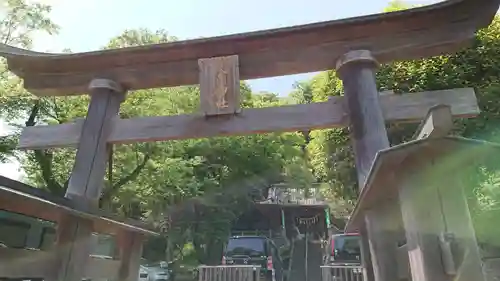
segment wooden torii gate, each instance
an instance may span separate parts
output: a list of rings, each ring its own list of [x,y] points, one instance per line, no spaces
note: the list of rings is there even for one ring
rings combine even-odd
[[[447,105],[454,117],[471,117],[479,113],[473,89],[458,89],[397,95],[379,95],[374,75],[378,63],[421,58],[457,51],[473,38],[476,31],[490,23],[499,6],[499,0],[449,0],[441,3],[409,10],[265,31],[139,47],[74,54],[59,55],[31,52],[3,45],[1,52],[8,62],[9,69],[23,79],[25,88],[37,96],[59,96],[89,93],[91,98],[85,122],[24,128],[19,145],[23,149],[37,149],[75,146],[78,150],[66,197],[81,204],[95,207],[99,198],[106,165],[108,144],[119,144],[284,131],[295,131],[350,126],[359,183],[363,191],[377,152],[390,148],[384,122],[420,122],[435,105]],[[241,110],[239,104],[239,79],[251,79],[325,70],[336,68],[344,85],[345,97],[332,97],[328,102],[268,108]],[[126,91],[148,88],[186,85],[200,84],[202,114],[120,119],[118,113]],[[390,238],[379,226],[387,224],[388,214],[378,210],[368,213],[358,212],[364,220],[356,224],[363,234],[364,263],[366,267],[366,280],[385,281],[398,279],[393,273],[395,253],[383,249],[383,245],[392,245]],[[88,258],[88,248],[85,242],[91,233],[91,226],[84,218],[60,221],[58,235],[59,247],[64,248],[64,259],[59,259],[59,271],[52,280],[81,281],[82,269]],[[418,255],[410,252],[410,264],[414,281],[437,280],[431,270],[424,274],[417,273],[431,262],[429,256],[433,250],[422,246]],[[408,242],[413,241],[419,247],[421,240],[413,240],[412,228],[419,226],[424,217],[412,214],[413,209],[404,205],[405,225]],[[126,250],[137,259],[140,247]],[[140,236],[130,237],[132,245],[139,245]],[[476,274],[474,280],[480,280],[480,272]]]

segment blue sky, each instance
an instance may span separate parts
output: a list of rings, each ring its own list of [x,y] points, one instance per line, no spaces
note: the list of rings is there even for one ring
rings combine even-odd
[[[69,48],[74,52],[92,51],[104,46],[110,38],[118,35],[126,29],[147,28],[152,30],[165,29],[171,34],[181,39],[222,35],[303,24],[352,17],[380,12],[388,5],[389,0],[254,0],[250,1],[232,0],[182,0],[178,1],[164,0],[44,0],[40,1],[54,6],[50,17],[62,28],[58,36],[36,36],[34,41],[36,51],[58,52],[65,48]],[[311,78],[312,74],[303,74],[290,76],[261,79],[249,81],[254,91],[268,91],[286,95],[291,89],[295,81]],[[20,175],[18,163],[0,164],[0,174],[17,179]],[[408,4],[429,4],[438,1],[426,0],[408,0]],[[8,128],[0,121],[0,134],[8,133]]]
[[[40,51],[59,51],[65,48],[69,48],[74,52],[95,50],[105,45],[110,38],[119,34],[124,30],[143,27],[155,30],[165,28],[170,34],[182,39],[222,35],[303,24],[352,17],[381,12],[388,4],[389,0],[263,0],[244,1],[240,0],[182,0],[178,1],[162,0],[88,0],[84,1],[66,0],[44,0],[53,6],[52,19],[62,27],[60,35],[53,37],[40,37],[35,40],[36,49]],[[252,88],[256,91],[269,91],[285,95],[291,90],[294,81],[310,78],[313,74],[305,74],[283,77],[262,79],[250,81]],[[408,0],[409,4],[428,4],[437,1],[423,0]]]

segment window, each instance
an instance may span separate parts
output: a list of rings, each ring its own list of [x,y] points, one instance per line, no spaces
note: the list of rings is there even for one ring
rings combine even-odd
[[[340,236],[335,236],[333,241],[334,253],[335,260],[342,261],[359,261],[361,253],[360,252],[360,237],[355,235],[342,235]]]
[[[51,227],[44,227],[42,232],[42,236],[39,247],[42,250],[47,250],[51,248],[55,241],[56,235],[55,229]]]
[[[94,249],[92,254],[94,255],[111,257],[115,256],[116,249],[115,245],[115,241],[113,237],[109,235],[97,234],[94,233],[93,236],[95,240]]]
[[[9,219],[1,218],[0,221],[0,243],[4,244],[10,248],[25,248],[26,242],[30,228],[30,224]]]
[[[265,243],[266,243],[265,239],[257,237],[254,238],[250,237],[242,237],[240,238],[234,238],[229,240],[226,250],[226,255],[230,256],[231,255],[241,255],[256,256],[260,256],[265,255]]]

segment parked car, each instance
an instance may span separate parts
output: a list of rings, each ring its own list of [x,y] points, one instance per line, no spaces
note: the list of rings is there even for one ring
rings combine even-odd
[[[362,275],[361,262],[361,255],[360,236],[356,233],[346,233],[342,234],[338,234],[332,235],[327,243],[324,259],[324,264],[332,266],[332,276],[343,278],[342,276],[350,277],[353,280],[362,280],[360,275]]]
[[[356,233],[345,233],[343,234],[338,234],[332,235],[328,242],[326,249],[326,264],[361,264],[360,236]]]
[[[141,265],[139,271],[139,281],[149,281],[149,274],[148,274],[149,272],[145,266]]]
[[[168,281],[173,280],[173,273],[169,265],[169,263],[165,262],[157,262],[159,263],[145,264],[140,266],[139,275],[139,281]]]
[[[278,249],[272,240],[264,236],[234,236],[229,239],[223,253],[222,264],[233,265],[260,265],[261,269],[261,276],[267,281],[283,281],[284,276],[283,271],[284,271],[282,259],[281,258]]]

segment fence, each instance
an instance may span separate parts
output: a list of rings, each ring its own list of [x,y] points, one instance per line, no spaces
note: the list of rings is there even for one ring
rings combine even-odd
[[[222,266],[200,266],[198,271],[199,277],[199,281],[260,281],[260,266],[249,265],[245,265],[229,266],[224,265]]]
[[[363,281],[363,267],[358,265],[330,265],[328,266],[321,266],[322,276],[322,281]]]

